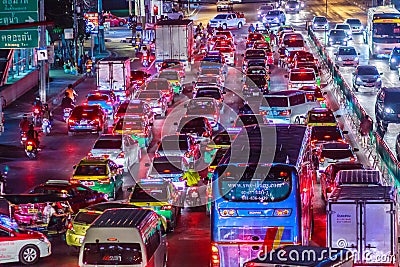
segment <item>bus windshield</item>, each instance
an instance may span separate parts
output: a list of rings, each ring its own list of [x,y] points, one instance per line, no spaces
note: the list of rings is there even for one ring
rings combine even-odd
[[[279,202],[285,200],[290,195],[292,184],[292,179],[293,169],[288,166],[282,166],[276,167],[268,165],[267,166],[253,165],[242,167],[230,165],[225,168],[218,168],[218,174],[219,190],[224,199],[237,202]]]
[[[400,35],[400,25],[397,23],[374,23],[374,32],[373,30],[374,37],[393,37],[391,38],[399,37]]]

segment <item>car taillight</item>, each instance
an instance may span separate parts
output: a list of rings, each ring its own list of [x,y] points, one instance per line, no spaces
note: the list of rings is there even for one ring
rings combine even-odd
[[[191,154],[190,152],[185,152],[185,155],[184,153],[185,157],[190,158]]]
[[[94,155],[90,152],[88,152],[87,155],[87,157],[92,157]]]
[[[259,114],[262,115],[268,115],[268,111],[260,111]]]
[[[279,114],[281,116],[289,116],[291,114],[291,110],[286,110],[284,111],[280,111]]]
[[[209,137],[210,135],[208,132],[204,132],[203,135],[203,137]]]
[[[161,210],[172,210],[172,205],[165,205],[167,206],[163,206],[162,205]]]
[[[124,158],[124,152],[120,152],[117,158]]]
[[[350,161],[355,161],[355,157],[350,157]]]
[[[230,52],[230,55],[231,57],[234,56],[234,52]]]
[[[80,181],[75,179],[70,179],[70,183],[73,184],[80,184]]]
[[[216,167],[210,167],[209,165],[208,170],[209,174],[210,173],[214,172],[215,168]]]
[[[219,250],[217,246],[213,244],[211,246],[211,267],[220,267],[220,259]]]
[[[69,222],[67,226],[67,229],[70,230],[74,231],[74,230],[72,222]]]
[[[306,97],[307,99],[312,101],[313,99],[313,95],[307,94],[306,93]]]
[[[107,179],[101,179],[97,181],[101,184],[110,184],[111,181],[110,178],[105,178]]]
[[[320,158],[320,162],[322,163],[326,160],[323,158],[324,157]]]
[[[318,140],[316,139],[315,139],[311,141],[311,146],[314,147],[315,147],[315,145]]]
[[[328,192],[326,193],[331,193],[333,191],[334,187],[332,186],[328,186],[326,190]]]

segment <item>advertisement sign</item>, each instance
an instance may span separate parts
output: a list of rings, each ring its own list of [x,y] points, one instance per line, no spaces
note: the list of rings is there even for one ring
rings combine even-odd
[[[86,33],[95,34],[99,33],[98,32],[99,24],[99,14],[96,12],[88,12],[84,15],[86,22]]]

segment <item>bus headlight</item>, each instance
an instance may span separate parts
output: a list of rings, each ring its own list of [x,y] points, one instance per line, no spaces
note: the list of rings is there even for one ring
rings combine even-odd
[[[291,211],[293,210],[289,209],[275,209],[274,212],[274,216],[286,217],[291,215]]]
[[[391,108],[387,107],[386,109],[385,107],[385,113],[389,113],[390,114],[394,113],[394,110]]]
[[[343,60],[342,57],[339,56],[337,59],[338,61],[342,61]]]
[[[396,63],[396,59],[394,58],[392,58],[391,61],[392,63]]]

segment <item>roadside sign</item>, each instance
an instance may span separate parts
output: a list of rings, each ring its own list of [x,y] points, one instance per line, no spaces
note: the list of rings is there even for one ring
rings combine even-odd
[[[86,12],[84,16],[86,20],[86,33],[95,34],[99,33],[98,32],[99,24],[99,14],[96,12]]]
[[[54,62],[54,45],[51,45],[47,46],[47,47],[48,63],[53,64]]]
[[[47,48],[43,49],[37,49],[37,57],[38,61],[45,60],[49,59],[48,58],[48,53]]]
[[[73,28],[66,28],[68,29],[64,29],[64,38],[67,39],[74,39],[73,32]]]
[[[9,25],[13,24],[30,22],[34,22],[38,21],[38,0],[25,0],[23,1],[0,1],[0,25]],[[38,47],[38,43],[39,39],[38,29],[34,27],[34,28],[17,29],[9,30],[4,30],[0,31],[0,49],[14,49],[33,48]]]

